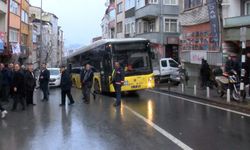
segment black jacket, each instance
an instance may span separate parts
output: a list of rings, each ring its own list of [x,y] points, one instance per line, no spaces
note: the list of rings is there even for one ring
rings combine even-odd
[[[36,85],[36,80],[34,76],[34,73],[29,71],[28,70],[25,74],[25,87],[26,91],[33,91]]]
[[[45,69],[46,70],[41,71],[39,79],[40,85],[48,85],[50,77],[50,73],[49,70]],[[43,78],[44,79],[41,78],[42,76]]]
[[[8,69],[9,68],[5,68],[2,70],[3,80],[2,85],[6,86],[10,86],[11,84],[11,78],[10,73]]]
[[[83,86],[86,86],[90,88],[92,87],[94,74],[92,70],[90,69],[91,70],[86,71],[88,70],[83,70],[80,75],[80,79]],[[86,74],[86,79],[85,77]]]
[[[24,82],[25,84],[24,80],[25,81],[24,75],[19,71],[15,71],[13,76],[13,80],[12,85],[14,93],[15,94],[22,96],[25,96],[25,89],[24,84],[25,86]],[[17,88],[17,91],[14,91],[14,88]]]
[[[66,70],[63,72],[62,71],[61,78],[61,85],[60,83],[61,89],[62,91],[66,91],[71,89],[72,85],[71,77],[69,72]]]
[[[118,84],[122,85],[124,82],[124,72],[122,68],[117,68],[119,69],[114,69],[112,73],[112,83],[114,84]]]

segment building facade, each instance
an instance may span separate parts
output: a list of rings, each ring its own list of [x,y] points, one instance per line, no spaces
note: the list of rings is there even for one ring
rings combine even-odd
[[[8,29],[7,25],[8,19],[7,20],[8,16],[8,4],[7,0],[0,0],[0,55],[4,53],[6,49],[7,41],[8,41],[7,38],[7,29]]]
[[[113,3],[115,3],[116,17],[115,36],[107,36],[110,32],[110,28],[107,24],[108,22],[110,26],[110,20],[106,19],[111,17],[106,17],[102,20],[103,38],[129,38],[133,37],[144,38],[150,40],[152,44],[152,47],[157,57],[156,61],[164,57],[171,57],[178,60],[179,54],[179,23],[178,19],[179,9],[179,5],[178,0],[117,0]],[[154,62],[154,66],[157,66],[158,61]],[[108,26],[108,31],[107,33],[105,29]],[[109,0],[108,4],[112,4]],[[111,14],[107,13],[104,15],[107,16],[106,14]]]
[[[246,41],[246,51],[250,52],[250,0],[223,0],[221,4],[222,13],[223,25],[223,41],[222,46],[225,53],[235,53],[239,55],[241,53],[241,49],[235,50],[229,47],[228,42],[232,42],[236,43],[240,48],[241,46],[241,42],[242,40]],[[241,33],[241,28],[245,26],[245,32],[246,33]],[[242,34],[245,36],[241,37]]]
[[[104,17],[103,17],[101,25],[102,29],[102,37],[103,39],[116,38],[116,17],[115,0],[107,0],[105,4],[105,5],[107,8],[105,12]]]

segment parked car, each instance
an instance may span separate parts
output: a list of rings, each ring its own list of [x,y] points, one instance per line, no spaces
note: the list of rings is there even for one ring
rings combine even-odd
[[[154,73],[156,81],[156,83],[162,82],[164,81],[168,81],[175,82],[176,84],[180,82],[180,78],[179,67],[180,66],[178,62],[171,58],[161,58],[159,62],[159,67],[154,69]]]
[[[48,68],[48,69],[50,72],[50,77],[49,86],[52,87],[56,87],[60,86],[61,78],[60,68]]]

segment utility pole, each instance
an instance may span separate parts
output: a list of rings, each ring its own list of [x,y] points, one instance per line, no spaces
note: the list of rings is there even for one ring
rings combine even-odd
[[[242,48],[241,53],[241,72],[240,85],[240,89],[241,101],[243,101],[245,97],[245,87],[244,83],[245,73],[244,65],[245,67],[246,57],[245,53],[246,45],[246,38],[247,28],[245,27],[241,27],[240,30],[240,39]]]
[[[41,0],[41,6],[40,4],[41,9],[40,14],[40,42],[39,57],[39,67],[40,67],[42,63],[41,60],[42,62],[42,57],[43,45],[42,32],[43,30],[42,27],[43,29],[42,25],[43,22],[42,19],[43,8],[42,10],[43,4],[43,0]]]

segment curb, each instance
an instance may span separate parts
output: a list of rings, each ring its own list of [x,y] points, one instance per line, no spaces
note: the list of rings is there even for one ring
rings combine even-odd
[[[223,101],[217,101],[210,98],[210,99],[202,97],[191,95],[187,95],[189,94],[182,93],[171,91],[161,89],[157,88],[154,89],[161,92],[172,94],[175,95],[182,95],[182,96],[191,98],[195,100],[196,101],[200,101],[215,105],[219,106],[223,106],[227,108],[235,110],[246,113],[250,114],[250,108],[245,107],[242,105],[238,105],[231,102],[232,103],[228,103]]]

